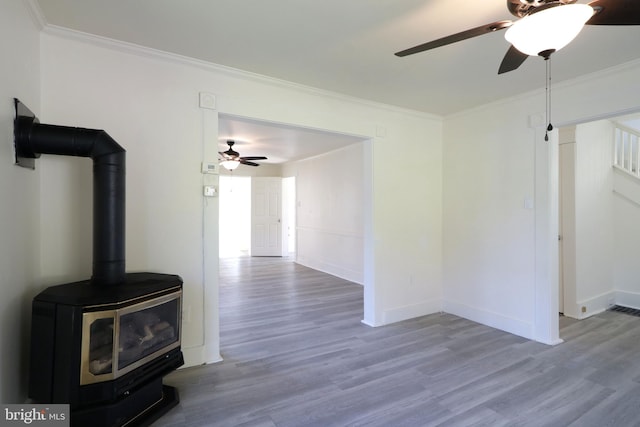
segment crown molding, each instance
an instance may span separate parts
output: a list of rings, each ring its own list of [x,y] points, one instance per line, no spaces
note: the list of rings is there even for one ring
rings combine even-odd
[[[640,69],[640,59],[636,59],[631,61],[569,79],[564,80],[552,83],[554,92],[565,89],[568,89],[574,86],[587,85],[605,77],[618,74],[627,70]],[[533,90],[505,98],[503,98],[445,116],[444,119],[453,119],[471,114],[489,108],[538,96],[544,96],[545,88],[541,87]],[[636,109],[624,110],[622,112],[635,112]],[[611,117],[606,115],[598,116],[599,117]]]
[[[374,108],[434,121],[442,121],[443,117],[435,114],[400,107],[364,99],[280,79],[238,69],[186,56],[109,38],[45,23],[42,32],[48,35],[81,42],[104,48],[138,56],[160,60],[202,69],[240,79],[248,80],[314,95],[321,96]]]

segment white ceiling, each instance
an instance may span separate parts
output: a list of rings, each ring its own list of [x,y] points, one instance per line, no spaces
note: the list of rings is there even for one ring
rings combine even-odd
[[[276,164],[305,159],[342,148],[347,145],[363,141],[362,137],[338,134],[318,130],[295,127],[283,124],[270,123],[225,115],[220,115],[219,124],[219,151],[224,151],[229,148],[225,141],[231,140],[235,142],[233,149],[243,156],[267,156],[267,160],[255,161],[259,163],[272,163]]]
[[[394,52],[437,38],[499,20],[515,18],[507,11],[505,0],[162,0],[36,0],[48,26],[58,26],[149,47],[276,78],[356,97],[439,115],[447,115],[502,98],[542,88],[545,82],[545,66],[542,58],[530,57],[518,70],[498,76],[497,69],[509,45],[504,39],[504,30],[404,58],[395,57]],[[551,57],[553,83],[640,59],[640,26],[617,27],[587,26],[575,41]],[[239,122],[235,121],[223,125],[242,134]]]

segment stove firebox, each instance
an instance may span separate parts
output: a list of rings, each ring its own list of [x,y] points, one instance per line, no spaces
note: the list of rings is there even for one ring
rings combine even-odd
[[[49,287],[34,298],[32,305],[32,323],[29,396],[37,402],[70,404],[73,424],[78,426],[91,425],[119,426],[136,419],[142,414],[159,416],[178,403],[176,391],[162,384],[162,377],[184,364],[180,346],[180,328],[182,289],[182,281],[179,276],[153,273],[128,273],[124,283],[116,287],[95,286],[89,280]]]
[[[36,296],[32,303],[32,319],[29,396],[39,403],[68,403],[71,408],[71,424],[75,426],[147,426],[179,402],[177,389],[163,385],[163,377],[184,364],[181,346],[182,279],[177,275],[154,273],[125,273],[125,151],[105,131],[43,124],[19,100],[15,98],[14,142],[17,166],[35,169],[35,159],[42,154],[51,154],[87,157],[93,159],[93,264],[91,279],[49,287]]]

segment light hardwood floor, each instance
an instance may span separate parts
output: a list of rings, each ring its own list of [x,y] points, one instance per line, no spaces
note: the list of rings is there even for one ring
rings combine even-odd
[[[221,260],[220,313],[222,363],[184,369],[167,376],[165,383],[178,387],[182,403],[153,425],[160,426],[323,426],[598,426],[640,426],[640,318],[609,311],[583,321],[562,320],[561,336],[566,342],[553,348],[447,314],[435,314],[375,329],[362,324],[363,287],[298,265],[284,258],[240,258]]]

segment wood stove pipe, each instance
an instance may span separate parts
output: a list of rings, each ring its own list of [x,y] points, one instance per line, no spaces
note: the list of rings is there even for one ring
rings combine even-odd
[[[117,285],[125,282],[125,150],[103,130],[40,124],[37,118],[16,99],[16,115],[14,127],[16,158],[36,159],[42,154],[51,154],[84,157],[90,157],[93,161],[93,262],[92,283],[99,285]]]

